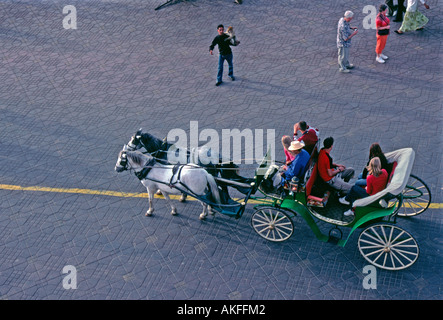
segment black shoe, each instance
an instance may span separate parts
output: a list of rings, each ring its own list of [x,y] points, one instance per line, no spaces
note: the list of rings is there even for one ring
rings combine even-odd
[[[215,85],[218,86],[222,84],[222,81],[218,81],[218,83],[217,81]]]
[[[235,77],[234,76],[230,76],[230,79],[233,81],[235,81]]]

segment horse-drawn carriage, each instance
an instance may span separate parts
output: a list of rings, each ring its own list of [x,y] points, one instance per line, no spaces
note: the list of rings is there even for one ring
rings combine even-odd
[[[158,163],[154,164],[155,158],[149,156],[149,147],[143,142],[141,130],[120,153],[116,166],[117,171],[132,169],[147,188],[150,195],[150,211],[154,188],[160,188],[168,201],[167,193],[182,193],[192,196],[202,203],[204,210],[200,216],[201,220],[206,216],[208,209],[239,219],[244,213],[248,200],[254,199],[257,204],[251,218],[251,225],[258,235],[269,241],[280,242],[289,239],[294,232],[293,216],[299,215],[303,218],[319,240],[345,246],[353,233],[358,229],[362,230],[358,238],[358,248],[363,257],[372,264],[380,268],[391,270],[398,270],[410,267],[419,257],[419,247],[413,236],[396,224],[398,215],[408,216],[420,214],[428,208],[431,200],[430,192],[424,181],[410,174],[416,154],[410,147],[384,154],[393,167],[387,187],[374,195],[357,200],[353,204],[355,215],[351,217],[344,216],[345,206],[339,203],[337,195],[326,189],[323,195],[313,193],[317,180],[317,148],[312,152],[304,180],[286,184],[283,189],[273,184],[272,180],[278,167],[272,164],[269,151],[256,170],[253,178],[242,177],[234,170],[236,166],[231,163],[227,165],[221,162],[210,166],[209,170],[203,166],[194,164],[171,165],[159,154],[168,150],[165,146],[165,141],[157,146]],[[139,161],[138,166],[132,158],[134,153],[139,156],[143,153],[132,151],[143,147],[148,151],[145,161]],[[323,233],[317,223],[318,219],[333,225],[327,235]],[[238,199],[232,199],[229,192],[230,187],[236,190],[243,196]],[[152,173],[154,169],[169,173],[163,177]],[[350,231],[345,238],[340,228],[346,228]],[[194,180],[200,181],[197,185]]]

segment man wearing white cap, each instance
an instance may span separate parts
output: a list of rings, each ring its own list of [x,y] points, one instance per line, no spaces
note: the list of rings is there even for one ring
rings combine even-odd
[[[352,11],[346,11],[343,17],[339,20],[337,30],[337,39],[338,57],[339,71],[345,73],[349,73],[350,70],[355,66],[349,63],[349,49],[351,46],[351,41],[352,37],[356,35],[359,30],[355,27],[351,27],[350,22],[353,18],[354,15]]]
[[[309,161],[310,157],[309,153],[302,148],[305,146],[303,142],[297,141],[292,141],[288,151],[296,157],[294,159],[288,167],[286,171],[282,173],[282,184],[285,181],[290,181],[295,175],[299,180],[303,180],[308,161]]]

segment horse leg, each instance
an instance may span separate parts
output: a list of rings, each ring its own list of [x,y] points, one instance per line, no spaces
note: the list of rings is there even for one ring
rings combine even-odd
[[[171,208],[171,213],[172,215],[176,215],[177,214],[177,210],[176,209],[173,205],[173,203],[170,199],[169,195],[166,192],[162,191],[162,193],[165,199],[170,206]]]
[[[182,194],[179,200],[181,202],[185,202],[187,197],[187,194],[183,193]]]
[[[200,220],[204,220],[205,219],[207,215],[207,211],[208,207],[205,203],[199,202],[201,203],[203,207],[203,211],[200,215],[199,218]]]
[[[156,189],[149,189],[148,187],[149,204],[149,208],[145,215],[146,216],[151,216],[154,211],[153,205],[154,191]]]

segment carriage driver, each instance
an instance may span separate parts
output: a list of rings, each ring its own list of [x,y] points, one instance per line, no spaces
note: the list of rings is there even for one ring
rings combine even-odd
[[[286,169],[282,174],[282,179],[281,183],[283,186],[286,181],[291,181],[292,177],[297,177],[301,181],[303,180],[306,168],[309,161],[310,157],[309,153],[304,149],[304,143],[299,141],[292,141],[290,146],[288,150],[295,158],[287,167],[287,169],[285,165],[284,168]]]

